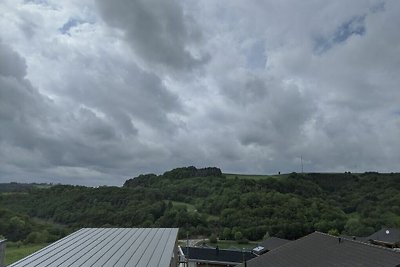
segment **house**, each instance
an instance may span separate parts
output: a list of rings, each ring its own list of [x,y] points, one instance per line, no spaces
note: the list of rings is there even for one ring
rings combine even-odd
[[[117,267],[128,266],[177,267],[178,263],[178,255],[177,242],[178,228],[83,228],[52,244],[30,255],[11,265],[13,267],[20,267],[24,266],[35,267],[56,266],[60,267],[73,266],[113,266]]]
[[[216,267],[227,266],[225,267],[235,266],[238,264],[256,257],[253,253],[249,251],[231,250],[215,248],[193,247],[182,247],[181,250],[184,256],[184,260],[183,261],[187,262],[187,267],[199,267],[201,266]]]
[[[315,232],[299,239],[285,244],[281,246],[247,262],[246,265],[242,264],[238,266],[257,267],[271,266],[278,267],[287,267],[294,266],[298,267],[321,266],[353,266],[374,267],[378,266],[383,267],[393,267],[400,266],[400,253],[390,249],[361,242],[350,239],[341,238],[318,232]]]
[[[382,229],[364,239],[372,244],[384,246],[390,248],[400,248],[400,230],[395,228],[382,228]]]
[[[283,245],[289,242],[291,242],[290,240],[278,238],[276,237],[271,237],[258,244],[258,246],[254,248],[253,248],[252,252],[258,255],[261,255],[267,252]]]

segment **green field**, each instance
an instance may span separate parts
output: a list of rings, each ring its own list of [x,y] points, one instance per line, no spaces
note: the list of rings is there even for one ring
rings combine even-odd
[[[48,245],[49,244],[34,244],[30,245],[23,245],[19,247],[6,247],[5,254],[5,262],[6,266],[7,266],[31,254],[39,250]]]
[[[279,179],[287,177],[290,174],[283,174],[269,175],[265,175],[241,174],[235,174],[225,173],[224,175],[229,179],[233,179],[236,177],[238,177],[240,179],[249,179],[258,180],[270,178],[277,179]]]
[[[193,212],[191,213],[198,212],[195,206],[191,204],[183,202],[175,201],[171,201],[172,205],[175,207],[185,207],[188,213],[189,212]],[[207,216],[207,221],[213,221],[211,220],[217,221],[219,218],[219,216],[207,214],[203,214]]]
[[[188,203],[175,201],[171,201],[173,206],[176,207],[186,207],[186,210],[189,212],[197,212],[197,210],[194,205]]]

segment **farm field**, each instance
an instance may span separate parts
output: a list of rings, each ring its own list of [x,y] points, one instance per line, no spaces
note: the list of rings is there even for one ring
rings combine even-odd
[[[6,247],[5,254],[5,262],[6,266],[7,266],[31,254],[39,250],[48,245],[48,244],[44,243],[46,244],[35,244],[23,245],[19,247],[15,246],[16,247]]]

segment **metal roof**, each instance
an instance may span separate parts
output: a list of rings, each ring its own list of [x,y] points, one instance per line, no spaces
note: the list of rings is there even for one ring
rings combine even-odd
[[[173,256],[178,232],[178,228],[83,228],[23,259],[9,266],[16,267],[28,266],[31,267],[38,266],[42,267],[49,266],[53,267],[82,266],[86,267],[93,266],[113,266],[117,267],[128,266],[150,266],[169,267]]]

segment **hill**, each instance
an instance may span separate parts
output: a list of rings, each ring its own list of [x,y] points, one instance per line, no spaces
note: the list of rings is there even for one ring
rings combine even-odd
[[[193,167],[170,170],[162,175],[146,174],[127,180],[122,187],[108,187],[92,188],[80,186],[58,185],[46,188],[32,187],[25,194],[11,193],[0,195],[0,231],[7,238],[13,241],[35,242],[35,234],[47,231],[46,242],[81,227],[181,227],[180,236],[202,236],[216,235],[223,239],[258,240],[268,235],[291,239],[303,236],[316,230],[335,234],[358,235],[367,235],[384,226],[400,227],[400,174],[365,173],[361,174],[341,173],[332,174],[324,173],[287,174],[276,176],[260,176],[224,174],[217,168],[198,169]],[[11,227],[11,218],[17,218],[20,223]]]

